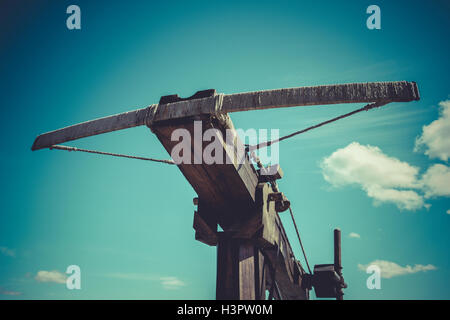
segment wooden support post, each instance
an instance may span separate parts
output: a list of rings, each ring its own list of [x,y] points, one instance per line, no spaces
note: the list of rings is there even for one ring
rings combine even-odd
[[[266,275],[268,268],[267,264],[263,255],[260,250],[257,250],[257,259],[255,259],[255,271],[256,273],[255,278],[257,282],[256,283],[256,295],[255,299],[258,300],[265,300],[266,284],[267,275]]]
[[[238,253],[235,243],[228,233],[218,233],[217,256],[217,267],[216,290],[216,300],[229,300],[238,299],[239,294],[238,287],[238,279],[237,275],[238,271],[238,265],[236,264]]]
[[[257,300],[264,299],[265,295],[265,271],[264,258],[258,249],[254,244],[246,240],[233,238],[227,233],[219,233],[217,253],[217,269],[216,298],[219,300]]]
[[[249,243],[242,242],[238,244],[239,250],[239,262],[238,260],[239,268],[238,272],[239,274],[239,300],[255,300],[256,296],[256,287],[259,281],[255,278],[257,277],[256,268],[258,256],[257,250],[253,245]]]

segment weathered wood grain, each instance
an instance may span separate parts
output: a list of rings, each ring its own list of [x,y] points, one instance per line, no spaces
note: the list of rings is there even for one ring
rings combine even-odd
[[[215,208],[210,210],[217,218],[217,222],[225,229],[237,219],[243,218],[242,212],[249,212],[254,203],[256,186],[258,182],[256,171],[247,158],[241,163],[233,161],[235,148],[228,147],[222,137],[218,133],[216,137],[222,146],[223,156],[222,163],[205,164],[205,162],[198,164],[194,163],[195,158],[202,158],[201,154],[196,153],[193,141],[191,141],[191,163],[180,163],[178,167],[198,195],[200,202],[207,208]],[[169,154],[178,141],[172,141],[171,136],[175,129],[185,129],[194,137],[194,121],[202,121],[202,135],[207,129],[215,128],[224,133],[228,129],[233,129],[231,121],[227,115],[221,115],[222,119],[207,115],[193,117],[174,122],[155,122],[151,128]],[[201,210],[203,218],[208,219],[206,210]],[[210,142],[203,142],[202,149],[204,149]],[[237,136],[233,143],[241,144]]]
[[[248,243],[241,243],[239,246],[239,300],[255,300],[257,291],[256,287],[257,283],[256,284],[257,277],[256,270],[257,264],[255,260],[258,259],[258,250],[255,250],[254,244]]]
[[[274,191],[271,186],[264,183],[259,183],[257,189],[257,208],[256,213],[260,212],[261,217],[260,222],[263,228],[257,240],[260,247],[264,248],[264,253],[267,260],[275,270],[275,279],[282,295],[283,299],[298,300],[303,300],[308,298],[308,291],[301,287],[301,276],[303,273],[303,269],[299,269],[299,263],[295,260],[295,256],[280,218],[276,211],[274,201],[269,201],[268,195]]]
[[[217,260],[217,269],[216,298],[220,300],[262,300],[265,298],[266,278],[266,271],[267,265],[264,264],[264,257],[259,250],[252,242],[233,238],[230,233],[224,232],[220,232],[218,237]]]
[[[221,93],[211,97],[192,100],[187,100],[159,105],[155,104],[145,108],[82,123],[46,133],[37,137],[32,146],[32,150],[36,150],[85,137],[138,126],[146,124],[150,126],[154,122],[178,119],[203,114],[214,114],[284,107],[319,105],[347,103],[390,102],[406,102],[420,99],[418,88],[416,82],[399,81],[397,82],[382,82],[343,84],[320,86],[278,89],[225,95]]]
[[[331,85],[304,87],[269,90],[226,95],[223,96],[222,110],[225,112],[232,112],[284,107],[322,105],[348,103],[392,102],[407,102],[420,99],[418,88],[416,82],[399,81],[397,82],[383,82],[361,83]]]
[[[304,271],[300,264],[295,258],[294,254],[281,220],[276,211],[275,202],[269,200],[269,194],[273,193],[272,187],[266,183],[259,183],[256,190],[256,200],[251,216],[246,218],[241,214],[242,218],[225,230],[228,235],[229,241],[234,240],[237,244],[250,242],[256,245],[259,251],[264,253],[264,259],[259,258],[260,261],[274,271],[274,280],[272,273],[263,274],[262,268],[259,274],[255,273],[255,277],[265,282],[255,287],[257,292],[255,297],[261,297],[259,289],[265,288],[267,282],[267,287],[270,287],[273,281],[277,282],[280,293],[283,299],[303,300],[308,298],[308,290],[302,287],[302,279]],[[255,268],[260,267],[255,264]]]
[[[235,300],[239,299],[239,276],[238,278],[239,267],[238,262],[239,250],[237,242],[232,239],[227,233],[220,232],[218,235],[217,256],[216,290],[216,300]]]
[[[144,108],[136,110],[106,117],[85,122],[57,130],[45,133],[38,136],[33,143],[32,151],[50,147],[54,145],[82,138],[133,127],[144,125],[148,114],[149,113],[148,108]]]
[[[196,240],[204,243],[208,245],[213,246],[217,245],[217,223],[215,220],[212,224],[208,224],[208,221],[203,218],[200,213],[196,211],[194,215],[193,227],[196,232],[195,237]],[[210,216],[207,218],[211,218]]]

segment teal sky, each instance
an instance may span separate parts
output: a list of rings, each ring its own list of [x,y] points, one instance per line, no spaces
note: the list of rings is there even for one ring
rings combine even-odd
[[[0,169],[1,193],[0,226],[0,299],[215,299],[216,249],[194,240],[192,199],[196,194],[177,168],[166,165],[77,153],[43,150],[31,153],[30,146],[38,134],[76,123],[157,103],[160,96],[175,93],[187,97],[199,90],[213,88],[224,93],[338,83],[405,80],[418,82],[422,100],[416,102],[392,104],[378,110],[363,113],[284,142],[280,146],[280,163],[285,174],[279,186],[291,201],[310,264],[332,263],[332,229],[339,226],[342,230],[344,276],[349,286],[345,292],[348,299],[450,299],[450,261],[449,256],[450,234],[449,193],[424,198],[424,191],[412,188],[428,204],[412,210],[400,209],[392,202],[375,201],[358,183],[336,187],[324,178],[321,164],[324,159],[353,142],[378,147],[384,155],[397,159],[418,170],[417,180],[435,164],[447,167],[447,161],[414,150],[416,138],[422,134],[422,128],[439,118],[439,102],[450,99],[449,20],[450,7],[446,1],[321,1],[208,1],[22,1],[2,0],[0,4],[0,95],[1,128]],[[236,128],[279,129],[281,136],[362,106],[358,104],[293,108],[231,114]],[[160,158],[169,157],[155,136],[145,126],[75,141],[68,145]],[[418,271],[381,279],[382,290],[368,290],[366,284],[367,274],[357,266],[366,265],[376,260],[393,262],[405,270]],[[82,274],[82,290],[67,290],[63,284],[36,281],[38,271],[64,271],[71,264],[80,265]],[[67,30],[66,9],[72,3],[81,7],[81,30]],[[381,30],[368,30],[366,8],[375,3],[381,8]],[[289,216],[281,215],[297,258],[303,260]],[[420,266],[430,266],[434,270],[420,271]]]

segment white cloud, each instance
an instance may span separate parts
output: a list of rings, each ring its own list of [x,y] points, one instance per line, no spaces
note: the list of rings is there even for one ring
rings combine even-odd
[[[379,147],[367,145],[361,145],[357,142],[353,142],[345,147],[337,150],[329,156],[324,158],[320,164],[324,179],[336,187],[351,185],[359,186],[373,200],[375,206],[385,203],[391,203],[395,205],[401,210],[415,210],[423,208],[429,210],[431,204],[425,203],[425,199],[440,197],[450,197],[450,167],[444,164],[433,164],[419,178],[419,168],[383,153]],[[423,128],[422,135],[416,139],[415,150],[426,149],[425,154],[432,158],[438,158],[447,162],[450,155],[450,100],[439,103],[441,108],[439,118]]]
[[[0,288],[0,295],[6,295],[13,296],[17,296],[22,294],[21,292],[6,290],[1,287]]]
[[[450,215],[450,209],[445,212]]]
[[[2,246],[1,248],[0,246],[0,253],[6,256],[13,257],[17,256],[16,255],[15,250],[7,248]]]
[[[169,290],[175,290],[180,288],[186,285],[185,283],[176,277],[172,276],[158,276],[146,274],[136,273],[114,273],[106,275],[113,278],[129,280],[142,281],[154,281],[160,283],[164,289]]]
[[[339,149],[330,156],[324,159],[322,163],[325,179],[334,185],[360,184],[363,185],[379,185],[387,188],[398,187],[417,187],[418,185],[416,177],[418,173],[418,168],[410,165],[395,158],[387,156],[377,147],[368,145],[366,146],[361,145],[357,142],[352,142],[347,147]]]
[[[450,99],[439,103],[441,109],[439,118],[428,125],[423,126],[422,131],[422,135],[416,139],[415,148],[415,152],[425,148],[425,153],[430,158],[438,158],[446,162],[450,156]]]
[[[352,232],[350,234],[349,232],[349,237],[352,238],[360,238],[360,235],[358,233]]]
[[[450,196],[450,167],[440,164],[436,164],[431,166],[422,177],[423,186],[426,198],[429,198],[439,196]]]
[[[169,290],[173,290],[178,289],[181,287],[185,286],[185,283],[175,277],[161,277],[160,280],[162,285],[164,289]]]
[[[358,185],[366,192],[369,197],[373,198],[376,205],[383,203],[393,203],[400,209],[411,210],[415,210],[424,206],[423,197],[411,189],[417,189],[421,187],[421,183],[417,179],[419,169],[407,163],[386,155],[377,147],[368,145],[364,146],[356,142],[353,142],[344,148],[338,149],[329,156],[324,158],[321,163],[322,172],[324,179],[334,186],[338,187],[348,185]],[[403,190],[406,188],[410,190]]]
[[[366,191],[368,196],[374,199],[374,204],[377,206],[383,203],[392,203],[396,205],[400,210],[416,210],[427,205],[424,202],[423,197],[416,192],[411,190],[405,190],[389,189],[378,186],[373,186],[367,187]]]
[[[390,278],[402,275],[412,274],[420,272],[435,270],[437,269],[435,266],[430,264],[426,265],[417,264],[413,266],[407,265],[403,267],[393,262],[382,260],[376,260],[366,265],[358,264],[358,268],[363,271],[366,271],[367,267],[371,265],[376,265],[380,268],[381,272],[381,278]]]
[[[67,283],[66,282],[67,275],[56,270],[52,271],[48,271],[42,270],[38,272],[36,276],[35,275],[35,280],[39,282],[53,282],[63,284]]]

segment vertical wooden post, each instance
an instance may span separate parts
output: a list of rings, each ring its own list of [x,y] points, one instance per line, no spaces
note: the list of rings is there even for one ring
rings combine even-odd
[[[266,298],[266,277],[267,279],[266,270],[269,268],[266,266],[266,262],[264,256],[259,249],[258,251],[257,249],[257,259],[255,259],[256,266],[255,270],[256,270],[255,278],[256,280],[256,300],[265,300]]]
[[[218,233],[217,256],[217,271],[216,294],[216,299],[221,300],[255,300],[264,299],[265,295],[265,275],[262,255],[254,245],[248,241],[239,239],[233,239],[230,235],[225,232]]]
[[[252,244],[243,242],[239,244],[239,262],[238,260],[239,268],[239,300],[255,300],[256,296],[257,273],[256,270],[257,264],[258,254]]]
[[[334,266],[336,271],[341,278],[342,276],[342,271],[341,250],[341,233],[340,229],[335,229],[334,232]],[[339,300],[343,300],[343,295],[341,287],[337,290],[337,294],[336,299]]]
[[[236,262],[238,258],[238,251],[234,241],[226,232],[218,232],[217,257],[217,267],[216,290],[216,300],[234,300],[239,298],[239,278],[237,277],[238,273],[238,265]]]

